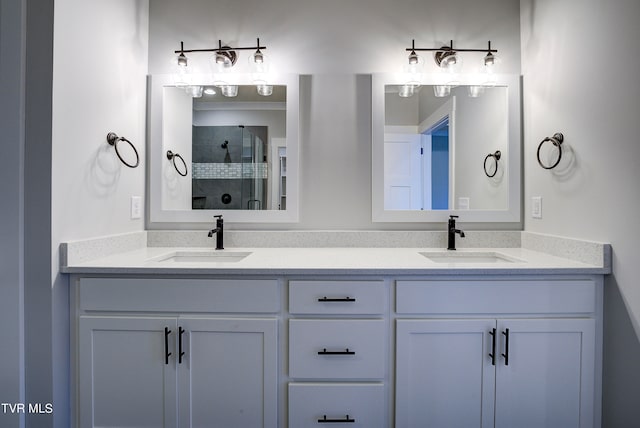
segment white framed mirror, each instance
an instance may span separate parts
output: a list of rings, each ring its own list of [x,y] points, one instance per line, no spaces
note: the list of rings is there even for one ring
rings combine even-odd
[[[445,222],[450,215],[458,215],[466,222],[490,222],[513,223],[521,221],[521,114],[520,77],[513,75],[495,75],[491,85],[479,85],[474,75],[456,77],[456,84],[446,83],[442,74],[422,77],[419,86],[407,86],[407,75],[399,74],[373,74],[372,79],[372,222]]]
[[[154,75],[149,77],[150,92],[148,154],[148,181],[149,223],[211,223],[213,215],[223,214],[225,221],[243,223],[293,223],[298,221],[298,191],[299,77],[295,75],[270,76],[269,88],[259,88],[253,83],[250,75],[234,74],[232,83],[222,86],[209,75],[193,75],[189,85],[175,85],[173,75]]]

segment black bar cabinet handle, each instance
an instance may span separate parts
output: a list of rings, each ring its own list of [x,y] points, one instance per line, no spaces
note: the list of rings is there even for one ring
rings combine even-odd
[[[493,328],[489,333],[492,337],[492,351],[489,355],[491,358],[491,364],[495,366],[495,362],[496,342],[496,328]]]
[[[505,365],[509,365],[509,328],[506,328],[502,333],[505,337],[505,353],[501,354],[504,357],[505,361]]]
[[[343,351],[326,351],[328,350],[324,347],[322,351],[318,351],[318,355],[355,355],[355,351],[350,351],[348,347]]]
[[[319,423],[355,423],[355,419],[350,417],[349,415],[345,415],[345,417],[341,419],[329,419],[328,420],[327,415],[323,415],[323,418],[316,421]]]
[[[185,354],[185,352],[183,352],[183,343],[182,341],[183,335],[185,331],[182,327],[179,327],[179,352],[178,363],[181,364],[182,364],[182,358]]]
[[[167,327],[164,328],[164,332],[165,338],[164,336],[165,352],[165,364],[168,365],[169,363],[169,358],[172,354],[169,350],[169,345],[168,341],[169,335],[172,331]]]
[[[349,297],[339,298],[329,298],[325,296],[323,297],[318,299],[319,302],[355,302],[356,300],[357,299]]]

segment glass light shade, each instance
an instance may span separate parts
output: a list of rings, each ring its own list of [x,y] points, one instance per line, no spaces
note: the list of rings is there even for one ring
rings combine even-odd
[[[475,85],[470,85],[472,86],[468,86],[468,93],[469,97],[476,98],[480,96],[484,93],[484,88],[483,86]]]
[[[192,78],[189,67],[187,65],[188,62],[186,56],[183,54],[179,54],[171,57],[171,63],[173,70],[172,77],[173,81],[176,86],[186,86],[190,84]]]
[[[420,75],[424,70],[424,58],[416,54],[416,62],[411,62],[407,61],[403,67],[403,72],[417,77],[412,80],[419,80]]]
[[[194,98],[198,98],[202,97],[203,91],[203,86],[199,86],[195,85],[197,86],[188,86],[184,89],[190,96]]]
[[[484,81],[483,84],[485,86],[495,86],[496,82],[495,74],[500,65],[501,61],[500,57],[494,54],[488,54],[483,59],[482,73]]]
[[[226,85],[221,87],[221,91],[223,96],[228,97],[236,97],[238,94],[238,86],[236,85]]]
[[[434,91],[434,96],[440,98],[445,97],[450,95],[451,86],[447,85],[435,85],[434,87],[433,85]]]
[[[176,72],[172,74],[173,81],[176,86],[187,86],[191,84],[192,78],[191,74],[187,72],[184,68],[180,67]]]
[[[270,64],[269,56],[258,50],[249,56],[248,60],[249,68],[250,72],[254,74],[264,74],[269,72]]]
[[[398,95],[403,98],[407,98],[413,96],[415,93],[414,87],[412,85],[406,84],[404,85],[399,86]]]
[[[264,84],[260,84],[256,86],[258,94],[262,96],[268,96],[272,95],[273,91],[273,85]]]
[[[415,81],[410,81],[402,85],[399,85],[398,90],[398,95],[401,97],[406,98],[410,97],[419,92],[421,86],[419,82]]]

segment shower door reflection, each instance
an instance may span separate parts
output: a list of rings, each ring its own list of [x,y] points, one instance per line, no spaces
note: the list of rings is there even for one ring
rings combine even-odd
[[[269,175],[267,157],[268,127],[264,126],[193,126],[192,137],[193,172],[192,187],[192,209],[258,210],[269,209],[270,202],[268,198]]]

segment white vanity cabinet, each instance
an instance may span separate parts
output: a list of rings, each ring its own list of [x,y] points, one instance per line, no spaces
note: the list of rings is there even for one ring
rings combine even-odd
[[[77,312],[76,379],[77,427],[256,427],[277,428],[278,366],[278,320],[276,315],[280,310],[280,286],[277,280],[239,280],[82,278],[74,282]]]
[[[386,285],[384,281],[318,280],[296,280],[289,282],[289,312],[294,317],[289,320],[289,362],[288,409],[289,427],[301,428],[314,427],[326,423],[355,427],[382,428],[387,426],[385,408],[388,343],[387,324],[385,317],[387,310]]]
[[[398,281],[396,291],[396,428],[421,426],[438,427],[539,427],[554,428],[599,426],[596,386],[596,315],[601,297],[594,281],[590,279],[565,280]]]
[[[74,428],[112,427],[303,428],[325,425],[370,428],[467,428],[471,427],[524,428],[600,428],[601,413],[602,319],[603,276],[594,274],[384,274],[324,274],[299,272],[248,276],[238,273],[226,277],[209,273],[197,275],[142,274],[129,276],[74,274],[71,279],[71,337]]]

